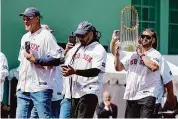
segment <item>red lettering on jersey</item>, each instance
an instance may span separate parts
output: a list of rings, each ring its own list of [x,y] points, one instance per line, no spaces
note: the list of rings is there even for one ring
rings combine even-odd
[[[84,54],[83,59],[91,63],[91,62],[93,58],[90,56],[86,54]]]
[[[130,65],[137,64],[138,60],[137,59],[134,59],[130,60]],[[144,62],[142,61],[144,60],[140,60],[139,63],[141,65],[145,66]]]
[[[30,43],[30,49],[33,50],[38,51],[38,49],[40,46],[36,44],[32,43]]]
[[[130,60],[130,65],[137,64],[138,60],[137,59],[134,59]]]
[[[133,60],[130,60],[130,65],[134,64],[133,63]]]
[[[40,46],[39,45],[35,45],[35,49],[34,50],[38,51],[38,49]]]
[[[144,65],[143,66],[145,65],[143,61],[144,60],[140,60],[140,65]]]
[[[137,59],[134,59],[134,64],[137,64]]]
[[[91,57],[89,57],[88,60],[88,62],[92,63],[91,62],[93,58]]]

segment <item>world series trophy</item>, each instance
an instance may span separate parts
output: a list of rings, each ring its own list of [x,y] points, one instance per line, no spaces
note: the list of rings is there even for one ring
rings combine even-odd
[[[128,52],[132,52],[136,51],[138,39],[138,30],[139,22],[138,13],[135,7],[134,7],[130,5],[129,5],[125,7],[121,10],[121,23],[119,43],[120,45],[120,50]]]

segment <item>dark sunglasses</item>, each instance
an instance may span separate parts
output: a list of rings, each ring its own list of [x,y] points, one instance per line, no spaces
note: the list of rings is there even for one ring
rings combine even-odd
[[[23,21],[26,21],[24,20],[28,21],[32,20],[34,17],[23,17]]]
[[[143,40],[146,36],[146,39],[149,39],[149,41],[152,37],[153,36],[145,35],[142,34],[141,37]]]
[[[83,35],[77,34],[76,37],[81,38],[85,38],[87,35],[87,33]]]

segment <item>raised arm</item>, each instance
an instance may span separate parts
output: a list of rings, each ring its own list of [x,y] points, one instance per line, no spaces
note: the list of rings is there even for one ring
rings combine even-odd
[[[121,63],[120,58],[120,54],[117,48],[115,51],[116,52],[114,56],[114,63],[115,69],[116,71],[120,71],[124,70],[124,65]]]
[[[113,32],[112,39],[110,43],[110,50],[113,55],[115,55],[115,50],[117,46],[116,47],[116,43],[118,43],[119,36],[120,32],[119,30],[114,30]]]

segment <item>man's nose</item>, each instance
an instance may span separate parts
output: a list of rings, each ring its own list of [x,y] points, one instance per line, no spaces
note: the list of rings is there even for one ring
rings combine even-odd
[[[28,20],[24,19],[24,23],[27,23],[27,21]]]
[[[145,36],[143,40],[147,40],[147,38]]]

